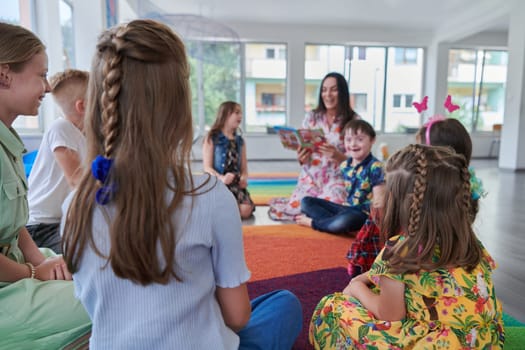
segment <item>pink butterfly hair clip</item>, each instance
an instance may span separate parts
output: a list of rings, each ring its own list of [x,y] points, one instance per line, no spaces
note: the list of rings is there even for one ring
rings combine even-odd
[[[419,112],[417,113],[421,113],[424,111],[428,109],[428,96],[424,96],[423,100],[420,102],[413,102],[412,104],[416,109]]]
[[[423,125],[426,129],[425,135],[426,141],[425,139],[427,145],[430,145],[430,132],[432,125],[436,123],[441,121],[446,120],[446,117],[441,115],[435,115],[430,117],[427,122]],[[424,96],[423,100],[420,102],[415,102],[412,104],[416,109],[420,113],[428,109],[428,96]],[[451,95],[448,95],[444,103],[444,107],[451,113],[461,108],[460,106],[452,103]]]
[[[460,106],[452,103],[451,96],[452,95],[448,95],[444,103],[444,107],[450,112],[448,113],[452,113],[457,110],[460,109]]]

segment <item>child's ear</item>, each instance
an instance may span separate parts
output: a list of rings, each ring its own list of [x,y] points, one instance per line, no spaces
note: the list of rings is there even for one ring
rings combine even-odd
[[[85,100],[83,99],[77,99],[75,103],[75,107],[76,111],[80,114],[84,114],[85,112]]]
[[[10,69],[8,64],[1,64],[0,67],[0,88],[8,89],[10,86],[11,82]]]

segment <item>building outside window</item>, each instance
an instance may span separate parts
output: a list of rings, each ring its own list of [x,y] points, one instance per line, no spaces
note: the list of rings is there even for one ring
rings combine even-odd
[[[449,54],[448,81],[448,92],[452,97],[454,103],[460,105],[460,109],[454,112],[451,116],[459,119],[469,131],[491,131],[494,124],[499,124],[503,123],[508,55],[506,51],[473,49],[450,49]]]
[[[204,134],[215,121],[217,109],[222,102],[229,100],[235,101],[241,104],[243,111],[243,131],[248,132],[266,132],[268,126],[286,124],[286,45],[271,43],[242,43],[191,41],[186,43],[191,65],[192,108],[194,117],[194,123],[200,134]]]
[[[360,116],[374,125],[377,131],[390,133],[403,132],[420,127],[423,118],[411,104],[422,100],[424,49],[414,48],[307,44],[305,48],[305,114],[317,106],[320,86],[323,77],[329,72],[339,72],[348,79],[351,98],[349,102]],[[244,119],[244,132],[265,132],[268,126],[287,124],[286,113],[286,44],[253,43],[203,43],[200,49],[193,44],[188,45],[192,67],[192,90],[198,92],[193,94],[193,103],[196,125],[205,129],[215,120],[215,114],[219,104],[226,100],[238,101],[243,105]],[[506,51],[454,49],[450,51],[448,91],[462,108],[451,116],[459,118],[470,130],[491,131],[493,124],[502,123],[503,116],[507,58]],[[194,59],[198,50],[202,50],[203,60]],[[397,64],[401,57],[408,64]],[[200,73],[202,81],[199,86],[197,77]]]
[[[424,71],[424,50],[420,48],[392,47],[388,47],[387,50],[388,57],[386,71],[385,96],[391,96],[397,94],[401,96],[399,108],[395,108],[390,104],[386,104],[383,116],[384,120],[384,131],[390,133],[411,131],[420,127],[422,121],[422,117],[412,105],[413,102],[422,100],[423,81]],[[399,64],[395,61],[402,51],[404,59],[403,64]]]
[[[309,112],[318,106],[319,91],[322,80],[327,73],[332,72],[338,72],[348,78],[345,69],[345,58],[347,54],[345,45],[305,45],[305,112]]]
[[[266,132],[267,128],[276,125],[282,125],[286,124],[286,81],[287,74],[286,65],[286,44],[264,43],[246,43],[244,46],[245,77],[244,92],[245,99],[243,107],[244,117],[244,127],[246,132]]]
[[[240,102],[240,87],[241,67],[240,54],[241,48],[240,43],[195,41],[187,41],[186,46],[188,54],[191,68],[190,81],[192,92],[192,108],[195,128],[197,133],[204,134],[215,121],[218,108],[222,102],[230,100]]]
[[[421,121],[418,113],[412,106],[412,102],[421,95],[423,79],[423,61],[424,52],[422,48],[409,48],[362,46],[326,45],[312,45],[305,46],[305,112],[309,111],[317,105],[319,89],[322,79],[326,73],[334,71],[343,74],[348,80],[352,106],[361,117],[371,123],[378,131],[387,132],[405,132],[419,126]],[[403,57],[407,57],[417,63],[399,65],[395,63],[396,52],[403,52]]]
[[[397,94],[394,94],[393,97],[393,107],[395,108],[399,108],[401,105],[401,95]]]
[[[414,95],[410,94],[394,94],[393,96],[393,100],[392,107],[395,108],[414,108],[412,104],[414,99]]]
[[[267,48],[266,51],[266,58],[271,59],[275,58],[275,49],[271,48]]]
[[[412,108],[413,106],[412,107],[414,96],[415,95],[411,95],[407,94],[403,96],[405,96],[405,108]]]
[[[368,97],[366,93],[351,93],[350,97],[351,101],[351,105],[355,111],[361,111],[361,113],[367,113],[368,111],[368,106],[367,101]]]
[[[395,53],[394,57],[395,59],[395,63],[399,65],[406,64],[417,64],[418,54],[417,48],[395,48]]]

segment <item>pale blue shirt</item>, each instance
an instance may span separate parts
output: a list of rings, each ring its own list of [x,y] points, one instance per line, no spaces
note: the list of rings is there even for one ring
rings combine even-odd
[[[172,279],[168,285],[152,284],[145,286],[117,277],[107,262],[88,247],[74,276],[75,291],[93,321],[90,349],[217,349],[238,349],[239,341],[238,335],[225,325],[215,293],[216,286],[227,288],[236,287],[250,279],[250,273],[245,262],[241,223],[237,204],[231,193],[223,183],[213,178],[209,182],[215,186],[207,192],[209,185],[198,191],[204,194],[184,197],[183,204],[172,219],[177,228],[176,261],[176,272],[183,282]],[[112,210],[109,204],[107,208],[99,206],[94,209],[93,226],[95,243],[103,254],[109,254],[108,226],[102,211],[106,210],[111,218]],[[207,175],[195,176],[195,184],[201,184]],[[71,194],[64,205],[64,210],[70,201]]]

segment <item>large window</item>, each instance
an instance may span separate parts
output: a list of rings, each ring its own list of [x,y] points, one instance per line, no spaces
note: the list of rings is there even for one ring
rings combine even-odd
[[[350,94],[350,102],[352,106],[361,117],[371,123],[377,130],[385,132],[404,132],[420,126],[420,118],[416,110],[412,107],[412,103],[420,98],[421,94],[423,78],[423,48],[385,47],[327,45],[305,45],[305,111],[308,112],[317,106],[319,90],[322,79],[328,72],[336,71],[342,74],[348,79]]]
[[[505,99],[505,90],[508,56],[506,51],[466,49],[451,49],[449,53],[448,82],[448,92],[453,98],[454,102],[462,107],[451,115],[457,118],[471,131],[487,131],[492,130],[492,126],[503,122]]]
[[[265,132],[268,126],[278,125],[282,125],[286,123],[286,78],[287,74],[286,69],[286,45],[282,44],[266,43],[246,43],[244,48],[245,56],[245,101],[244,106],[245,130],[249,132]]]
[[[418,49],[414,48],[394,48],[394,50],[395,64],[399,65],[406,64],[417,64],[418,58]]]
[[[215,120],[218,108],[221,103],[228,100],[240,102],[240,43],[195,41],[186,42],[186,47],[190,58],[191,72],[190,80],[192,92],[192,105],[195,127],[202,135],[212,125]]]
[[[387,49],[388,55],[386,70],[387,71],[385,89],[386,101],[390,101],[389,96],[400,95],[400,106],[394,106],[390,103],[386,103],[383,116],[384,120],[384,132],[402,132],[419,128],[421,122],[419,113],[412,105],[413,102],[421,100],[424,64],[423,59],[424,54],[423,49],[419,48],[390,47]],[[403,57],[403,60],[398,61],[399,56]]]
[[[345,47],[341,45],[306,45],[305,50],[305,111],[308,112],[317,107],[320,85],[323,78],[328,72],[337,72],[347,76],[345,73]]]
[[[223,102],[229,100],[239,102],[243,109],[243,131],[248,132],[265,132],[269,126],[286,124],[286,45],[271,43],[243,43],[221,42],[191,41],[186,43],[191,65],[192,106],[195,124],[201,134],[205,133],[214,122],[219,105]]]

